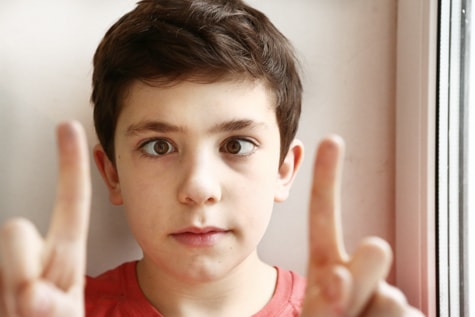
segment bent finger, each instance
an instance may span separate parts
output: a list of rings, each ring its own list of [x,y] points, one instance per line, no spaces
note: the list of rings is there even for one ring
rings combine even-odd
[[[2,281],[3,304],[8,316],[15,316],[18,307],[17,300],[17,295],[20,289],[25,285],[38,277],[41,273],[41,264],[40,260],[41,256],[43,241],[33,224],[27,220],[18,218],[8,221],[3,227],[1,232],[0,247],[2,262]]]
[[[71,317],[77,317],[84,316],[84,307],[82,299],[83,297],[81,289],[75,289],[66,294],[47,281],[42,280],[29,284],[19,295],[19,299],[20,307],[19,311],[21,316],[36,317],[62,317],[66,316]]]
[[[381,282],[378,287],[378,289],[371,302],[364,312],[364,315],[368,317],[377,317],[381,316],[394,317],[423,317],[424,315],[420,311],[409,305],[405,296],[400,290],[390,285],[385,282]]]
[[[348,312],[348,316],[359,316],[360,312],[366,307],[377,290],[380,284],[385,280],[390,268],[392,260],[392,252],[390,246],[382,239],[373,237],[364,239],[357,248],[348,265],[350,271],[353,277],[353,289],[352,300]]]
[[[352,277],[349,271],[344,266],[340,266],[329,267],[326,271],[328,271],[323,275],[317,281],[312,278],[309,278],[301,317],[324,317],[343,316],[349,304],[352,287]]]

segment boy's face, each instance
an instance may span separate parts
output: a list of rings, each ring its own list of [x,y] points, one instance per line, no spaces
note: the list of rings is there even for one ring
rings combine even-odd
[[[100,157],[98,165],[108,185],[112,203],[124,205],[130,227],[144,253],[144,263],[146,267],[159,267],[161,271],[181,279],[195,281],[213,280],[225,275],[246,259],[255,258],[256,247],[264,233],[269,222],[274,201],[285,200],[294,172],[288,165],[292,158],[279,166],[280,141],[272,95],[263,83],[247,81],[222,81],[209,84],[182,82],[171,87],[153,87],[140,82],[133,83],[125,98],[115,133],[116,166],[108,161],[100,148],[96,150],[96,160]]]

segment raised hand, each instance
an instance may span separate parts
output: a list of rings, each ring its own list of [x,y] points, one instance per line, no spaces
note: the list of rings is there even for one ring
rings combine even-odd
[[[409,306],[403,294],[397,289],[387,284],[385,280],[392,261],[392,250],[384,240],[377,238],[369,238],[362,241],[351,257],[346,253],[343,242],[340,215],[340,194],[342,167],[344,152],[344,145],[342,139],[336,136],[332,136],[323,140],[319,146],[315,162],[309,214],[309,240],[310,250],[307,277],[308,281],[302,317],[334,317],[338,316],[353,317],[360,316],[371,317],[383,316],[387,317],[398,316],[419,317],[423,314]]]
[[[78,317],[84,315],[84,296],[86,244],[90,209],[91,186],[87,145],[83,129],[77,122],[59,124],[57,134],[59,157],[59,176],[56,201],[48,234],[43,240],[34,226],[26,219],[13,219],[2,227],[0,239],[0,317]]]

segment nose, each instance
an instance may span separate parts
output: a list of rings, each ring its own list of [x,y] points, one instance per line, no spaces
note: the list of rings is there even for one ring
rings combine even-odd
[[[210,156],[202,155],[197,155],[183,159],[183,164],[181,181],[178,190],[178,199],[181,203],[189,205],[204,205],[216,203],[221,200],[221,188],[218,176],[217,165]]]

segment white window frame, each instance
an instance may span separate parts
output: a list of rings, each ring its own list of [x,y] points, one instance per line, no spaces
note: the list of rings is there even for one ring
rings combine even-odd
[[[436,245],[435,234],[435,139],[437,55],[437,20],[438,0],[398,0],[397,42],[396,145],[396,254],[395,262],[396,283],[403,291],[411,304],[419,308],[428,316],[436,316],[436,266],[435,249]]]

